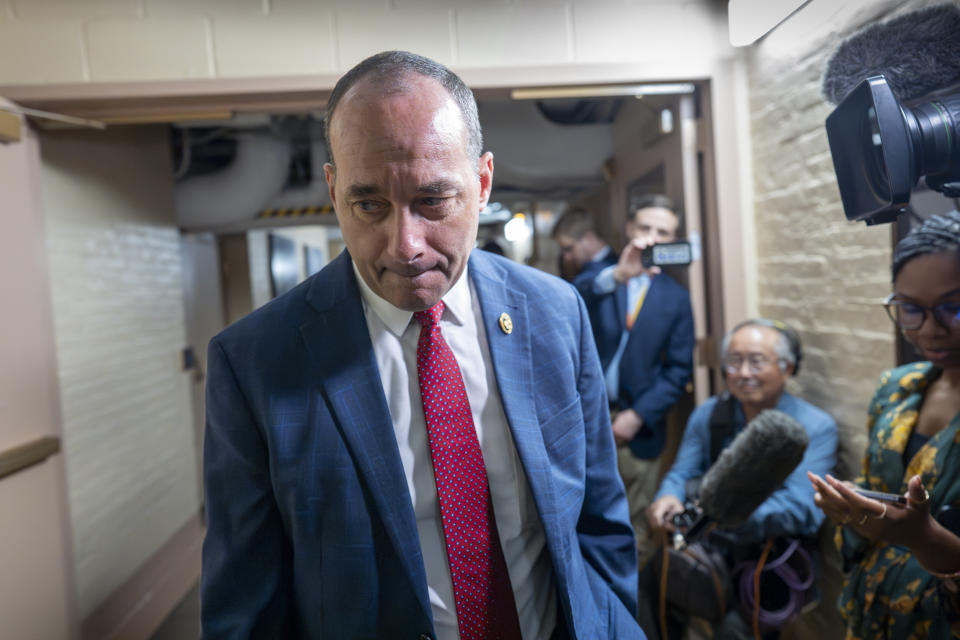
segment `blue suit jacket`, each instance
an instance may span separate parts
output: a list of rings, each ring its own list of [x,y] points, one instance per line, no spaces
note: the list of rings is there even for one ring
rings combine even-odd
[[[201,591],[204,638],[270,638],[391,639],[435,637],[415,518],[349,255],[345,252],[316,276],[225,330],[210,343],[204,466],[207,519]],[[570,284],[478,250],[470,258],[469,272],[479,299],[502,404],[542,522],[558,590],[561,623],[573,638],[642,638],[633,616],[636,606],[636,553],[622,484],[618,476],[600,369],[583,304]],[[515,329],[507,336],[498,327],[500,313],[509,312]]]
[[[631,408],[643,418],[644,425],[630,444],[632,452],[639,458],[656,458],[665,445],[665,416],[684,391],[692,373],[694,338],[693,318],[688,291],[667,275],[661,274],[652,278],[644,303],[631,331],[619,366],[619,395],[610,400],[621,409]],[[599,295],[592,287],[600,268],[578,277],[575,282],[587,305],[602,367],[606,369],[616,353],[626,324],[627,306],[626,285],[618,285],[612,293]]]

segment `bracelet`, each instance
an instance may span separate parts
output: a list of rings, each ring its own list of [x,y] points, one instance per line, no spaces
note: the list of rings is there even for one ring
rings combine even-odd
[[[924,568],[930,574],[939,579],[943,580],[960,578],[960,570],[950,573],[940,573]]]

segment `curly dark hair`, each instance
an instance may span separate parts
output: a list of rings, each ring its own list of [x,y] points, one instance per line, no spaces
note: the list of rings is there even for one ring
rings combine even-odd
[[[892,260],[892,279],[895,280],[902,267],[911,260],[919,256],[944,252],[955,252],[960,253],[960,212],[955,210],[948,213],[931,216],[920,225],[912,229],[895,247]]]

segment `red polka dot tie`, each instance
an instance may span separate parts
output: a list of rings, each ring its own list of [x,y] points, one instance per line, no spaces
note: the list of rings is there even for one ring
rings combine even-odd
[[[519,640],[521,636],[516,606],[496,526],[484,463],[460,369],[453,353],[443,337],[439,323],[445,304],[440,302],[431,309],[413,313],[421,327],[417,350],[418,376],[439,502],[461,640]]]

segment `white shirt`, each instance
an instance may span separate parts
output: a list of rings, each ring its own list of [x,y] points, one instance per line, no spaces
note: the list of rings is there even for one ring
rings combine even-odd
[[[605,372],[605,381],[609,401],[616,401],[619,396],[619,371],[620,365],[630,333],[625,327],[617,349],[609,363]],[[644,273],[627,280],[627,301],[626,310],[628,314],[632,313],[641,297],[645,297],[652,280],[648,274]],[[615,291],[617,284],[613,276],[616,265],[612,265],[603,269],[594,279],[593,290],[599,295],[609,294]]]
[[[458,359],[486,469],[497,528],[516,602],[523,639],[532,640],[548,639],[556,624],[556,593],[553,572],[542,526],[503,409],[492,366],[479,303],[466,270],[442,299],[446,306],[440,324],[444,338]],[[353,265],[364,304],[364,312],[417,522],[437,640],[459,640],[456,612],[417,373],[416,352],[420,329],[411,312],[399,309],[375,294],[366,284]]]

